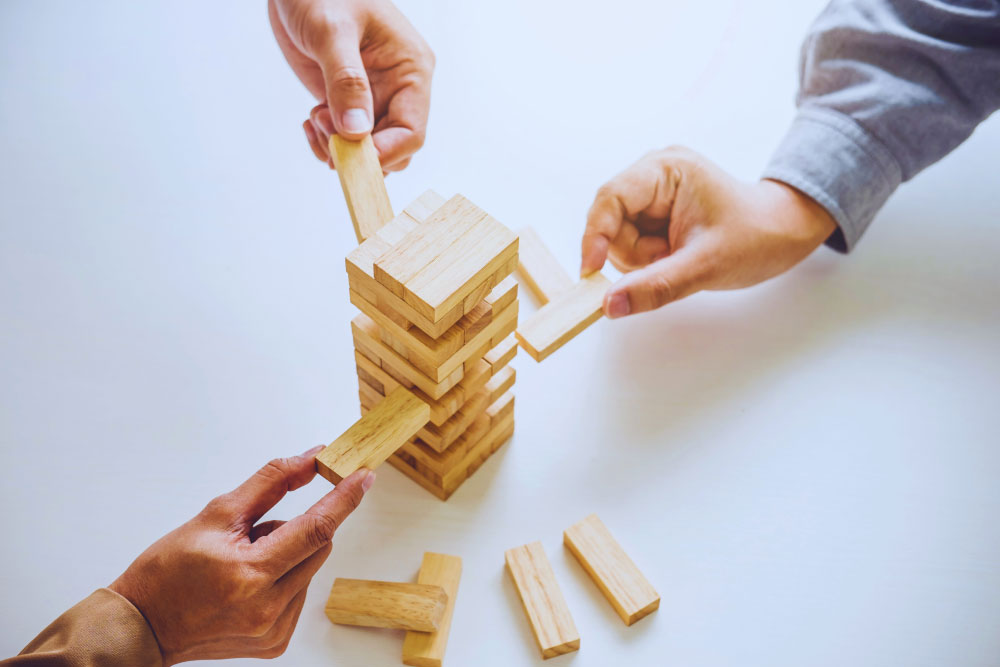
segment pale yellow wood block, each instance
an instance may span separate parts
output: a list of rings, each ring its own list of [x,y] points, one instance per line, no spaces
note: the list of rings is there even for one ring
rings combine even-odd
[[[592,514],[564,531],[564,543],[605,596],[625,623],[630,625],[659,608],[660,596],[614,538],[596,514]]]
[[[509,305],[516,300],[518,292],[518,283],[513,277],[508,275],[500,281],[486,297],[485,300],[491,307],[494,313],[502,311]]]
[[[490,417],[491,422],[495,423],[513,414],[514,406],[514,394],[510,390],[495,400],[486,409],[485,414]]]
[[[516,587],[542,655],[544,659],[578,650],[580,646],[580,637],[541,543],[536,542],[506,550],[505,555],[506,567]]]
[[[516,336],[510,334],[501,342],[487,353],[483,358],[493,367],[500,369],[509,363],[516,355],[518,347]]]
[[[383,174],[376,149],[370,134],[360,141],[347,141],[336,135],[331,135],[329,145],[330,153],[338,174],[352,220],[358,242],[361,243],[376,233],[384,224],[393,219],[394,215],[385,185]]]
[[[490,380],[486,383],[485,389],[489,392],[489,402],[494,402],[510,389],[514,384],[516,377],[516,372],[514,368],[510,367],[504,367],[492,376]]]
[[[374,275],[376,280],[432,321],[438,321],[485,283],[517,255],[517,239],[515,234],[460,195],[456,195],[398,243],[375,260]],[[501,277],[485,288],[488,293]]]
[[[462,559],[455,556],[426,552],[418,576],[418,583],[439,586],[445,590],[448,600],[445,611],[437,631],[431,633],[407,632],[402,649],[402,664],[418,667],[441,667],[445,653],[456,602],[462,569]]]
[[[433,585],[336,578],[325,607],[326,616],[335,624],[400,629],[427,632],[433,632],[439,630],[448,602],[448,595],[441,586]]]
[[[362,467],[374,469],[405,442],[411,438],[430,419],[430,407],[406,389],[401,387],[394,390],[373,410],[357,422],[316,456],[316,465],[318,473],[335,484]]]
[[[603,298],[611,282],[597,271],[582,279],[569,290],[543,306],[531,317],[520,325],[517,330],[517,338],[522,347],[537,361],[543,360],[602,316],[603,312]]]
[[[573,287],[574,281],[563,269],[533,228],[527,227],[518,231],[519,243],[519,262],[518,273],[531,292],[544,304]]]

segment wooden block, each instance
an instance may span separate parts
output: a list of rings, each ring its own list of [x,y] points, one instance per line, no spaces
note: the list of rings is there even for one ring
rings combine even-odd
[[[580,646],[580,637],[540,541],[507,550],[505,554],[506,567],[516,587],[541,652],[544,659],[578,650]]]
[[[472,423],[447,450],[439,452],[428,446],[422,439],[412,440],[402,445],[398,451],[410,455],[422,466],[424,474],[434,482],[441,484],[444,476],[459,467],[463,458],[472,449],[485,437],[490,433],[491,419],[481,412]]]
[[[377,152],[370,135],[358,142],[345,140],[337,135],[332,135],[329,142],[330,154],[337,170],[359,244],[376,233],[382,226],[394,217]]]
[[[518,327],[517,337],[522,347],[537,361],[541,361],[600,318],[603,313],[603,301],[604,295],[611,283],[598,271],[579,281],[569,290],[543,306],[530,318]]]
[[[517,255],[517,239],[515,234],[460,195],[456,195],[405,236],[402,240],[375,260],[374,278],[431,321],[437,322],[486,282]],[[486,288],[487,292],[495,286],[495,282]],[[476,301],[486,296],[484,292]]]
[[[500,369],[507,365],[515,357],[518,348],[516,336],[510,335],[488,352],[483,358],[493,367]]]
[[[465,377],[454,387],[438,399],[434,399],[416,387],[412,387],[412,392],[429,406],[431,413],[430,423],[440,426],[450,418],[476,393],[483,388],[492,375],[493,366],[480,359],[474,370],[466,372]],[[403,385],[375,363],[356,351],[355,360],[359,369],[364,371],[379,382],[389,391]]]
[[[490,419],[491,423],[495,423],[513,414],[514,406],[514,394],[508,391],[497,399],[486,408],[485,413]]]
[[[622,548],[595,513],[564,531],[564,544],[576,558],[614,608],[617,613],[628,626],[658,609],[660,601],[659,595]]]
[[[516,373],[514,369],[510,367],[504,367],[486,383],[485,389],[489,392],[489,400],[491,404],[497,400],[513,386],[516,378]]]
[[[326,615],[334,624],[401,629],[425,632],[433,632],[439,630],[448,602],[448,595],[441,586],[434,585],[336,578],[325,608]]]
[[[445,590],[448,600],[443,617],[436,632],[428,633],[408,632],[404,640],[402,652],[402,664],[418,667],[441,667],[445,653],[461,577],[462,563],[459,557],[428,552],[424,556],[418,576],[418,583],[439,586]]]
[[[519,230],[518,272],[528,288],[539,300],[544,305],[560,294],[568,291],[574,286],[574,281],[563,269],[532,228],[527,227]]]
[[[370,358],[374,356],[378,358],[380,367],[402,384],[411,383],[433,398],[439,399],[464,377],[464,368],[460,366],[453,370],[440,381],[436,381],[425,374],[382,342],[379,338],[379,327],[364,314],[360,314],[351,321],[353,339],[356,348]]]
[[[316,465],[318,473],[335,484],[361,467],[374,469],[420,429],[430,419],[430,409],[428,405],[404,388],[396,388],[377,407],[357,422],[316,456]]]
[[[473,422],[488,406],[490,393],[484,388],[471,397],[453,416],[440,426],[429,424],[419,431],[416,436],[437,452],[442,452],[451,447]]]
[[[518,292],[518,282],[511,276],[507,276],[497,284],[484,300],[490,306],[494,313],[502,311],[509,305],[516,300]]]

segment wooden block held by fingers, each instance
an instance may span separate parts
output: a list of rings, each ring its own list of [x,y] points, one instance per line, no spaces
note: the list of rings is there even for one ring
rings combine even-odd
[[[374,469],[423,427],[430,418],[430,407],[406,389],[399,387],[390,392],[386,398],[316,456],[316,467],[319,474],[335,484],[362,467]]]
[[[630,625],[659,608],[660,596],[622,548],[595,513],[564,531],[564,543],[605,596],[626,625]]]
[[[461,558],[455,556],[426,552],[418,576],[418,584],[441,586],[446,593],[448,598],[444,613],[436,631],[431,633],[407,632],[402,649],[402,664],[418,667],[441,667],[445,653],[461,577],[462,565]]]
[[[331,135],[329,143],[330,154],[337,170],[359,244],[376,233],[384,224],[393,219],[394,215],[385,185],[382,169],[370,134],[360,141],[347,141],[336,135]]]
[[[433,632],[439,630],[448,602],[448,595],[441,586],[435,585],[376,581],[336,578],[325,608],[326,615],[334,624],[401,629],[425,632]]]
[[[574,281],[563,269],[532,228],[527,227],[518,231],[519,243],[519,263],[518,272],[531,292],[536,296],[543,305],[573,287]]]
[[[459,194],[442,206],[374,262],[374,276],[376,280],[431,321],[437,322],[461,303],[464,315],[503,278],[494,278],[495,273],[515,260],[518,246],[515,234]],[[478,289],[486,290],[467,304],[466,299]]]
[[[580,646],[580,637],[540,541],[507,550],[505,554],[506,567],[516,587],[537,642],[544,659],[578,650]]]
[[[516,333],[519,343],[536,361],[541,361],[547,357],[600,318],[603,313],[603,298],[611,282],[598,271],[578,281],[569,291],[563,293],[542,307],[531,317],[519,326]]]

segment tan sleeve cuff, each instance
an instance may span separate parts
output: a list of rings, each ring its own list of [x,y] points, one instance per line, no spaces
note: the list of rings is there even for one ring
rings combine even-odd
[[[43,665],[55,667],[162,667],[162,658],[155,636],[142,614],[128,600],[107,588],[101,588],[63,614],[38,635],[17,657],[0,661],[0,666],[28,666]]]

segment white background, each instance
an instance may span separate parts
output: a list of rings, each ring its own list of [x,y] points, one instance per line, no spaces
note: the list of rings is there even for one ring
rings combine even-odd
[[[995,117],[949,158],[904,186],[848,258],[823,249],[790,274],[750,291],[699,295],[651,315],[599,323],[540,366],[519,354],[515,438],[444,504],[389,467],[335,540],[334,553],[316,578],[284,665],[394,665],[400,662],[401,633],[331,626],[322,612],[334,576],[411,581],[425,549],[462,555],[465,566],[447,658],[449,665],[527,665],[541,662],[503,563],[504,548],[542,540],[582,636],[582,650],[550,665],[1000,665],[1000,179],[1000,125]],[[299,126],[313,103],[285,64],[270,34],[263,2],[20,2],[0,3],[0,509],[0,656],[14,653],[60,612],[118,575],[144,547],[271,459],[331,440],[358,416],[344,258],[354,239],[335,175],[313,160]],[[438,54],[429,140],[409,170],[388,180],[397,210],[429,186],[446,196],[460,191],[512,228],[533,224],[568,269],[576,271],[582,222],[596,187],[647,150],[678,142],[696,148],[745,179],[755,178],[792,117],[799,42],[822,3],[732,0],[713,2],[412,2],[402,6]],[[562,529],[597,511],[663,596],[659,612],[626,629],[561,544]],[[321,478],[277,507],[277,518],[300,512],[328,489]]]

